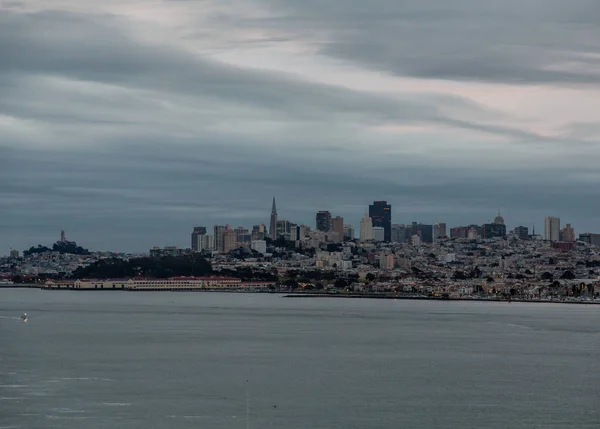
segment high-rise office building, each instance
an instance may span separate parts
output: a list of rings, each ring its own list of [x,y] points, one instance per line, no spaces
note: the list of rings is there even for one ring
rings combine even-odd
[[[278,239],[282,238],[286,240],[290,240],[290,223],[286,220],[278,220],[276,224],[276,239]]]
[[[446,223],[435,223],[433,229],[433,237],[434,241],[435,241],[443,237],[447,237],[446,227]]]
[[[554,241],[560,241],[560,219],[557,217],[549,216],[545,218],[545,240]]]
[[[277,218],[278,214],[276,208],[276,204],[275,197],[273,197],[272,205],[272,209],[271,213],[269,231],[269,235],[272,240],[276,240],[277,238]]]
[[[433,225],[422,224],[420,223],[414,222],[409,227],[410,231],[409,232],[410,236],[417,235],[420,237],[422,243],[433,243]]]
[[[254,225],[252,229],[252,233],[251,233],[253,242],[254,241],[259,240],[264,240],[266,233],[266,227],[263,223],[259,225]]]
[[[332,222],[331,213],[328,211],[319,211],[316,215],[316,229],[320,231],[327,232],[331,230],[331,220]]]
[[[344,240],[344,221],[343,217],[337,216],[333,218],[331,222],[332,226],[332,230],[336,235],[337,233],[337,241],[341,241],[340,242]]]
[[[566,224],[565,229],[564,227],[561,231],[561,241],[566,242],[574,242],[575,240],[575,232],[573,228],[572,229],[571,224]]]
[[[391,242],[391,205],[388,205],[386,201],[374,201],[373,205],[369,205],[369,217],[371,217],[373,226],[376,227],[384,227],[384,242]]]
[[[224,250],[224,233],[227,228],[227,226],[221,225],[215,225],[214,228],[214,247],[216,251],[223,252]]]
[[[344,225],[344,239],[346,239],[353,240],[355,237],[355,230],[353,225]]]
[[[368,241],[373,240],[373,226],[371,218],[366,215],[361,218],[360,225],[359,237],[360,241]]]
[[[201,236],[206,235],[207,231],[206,227],[200,226],[196,227],[194,227],[193,231],[191,234],[191,249],[194,251],[200,251],[198,247],[199,240],[197,239]]]
[[[504,224],[504,218],[501,216],[500,211],[499,209],[498,211],[498,215],[495,217],[494,222],[496,224]]]
[[[213,235],[209,234],[203,234],[205,235],[201,235],[197,236],[196,251],[199,252],[211,250],[214,250],[215,246],[214,245],[214,239]]]
[[[525,240],[529,239],[528,227],[522,226],[518,226],[514,228],[514,235],[518,237],[521,240]]]
[[[298,225],[293,223],[289,223],[289,240],[294,242],[298,240],[299,240],[299,227]]]
[[[375,227],[372,227],[373,240],[376,242],[383,242],[385,238],[385,229],[382,227],[373,226]]]
[[[458,226],[460,227],[455,227],[450,229],[450,238],[453,239],[465,239],[469,236],[468,235],[469,228],[464,226]]]
[[[591,245],[600,246],[600,234],[592,233],[581,233],[583,234],[579,234],[579,241],[581,241],[587,243]]]
[[[396,243],[404,243],[406,242],[406,238],[407,230],[405,225],[403,224],[392,224],[391,229],[391,242]]]
[[[236,241],[236,235],[234,230],[228,225],[223,233],[223,252],[226,253],[236,248],[237,248]]]
[[[506,234],[506,227],[504,224],[496,223],[492,223],[490,224],[486,224],[482,225],[483,235],[483,239],[489,239],[499,237],[504,237]]]

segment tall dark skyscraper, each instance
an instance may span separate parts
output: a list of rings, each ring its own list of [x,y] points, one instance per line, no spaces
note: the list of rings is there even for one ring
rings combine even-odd
[[[271,214],[269,230],[269,236],[272,240],[276,240],[277,238],[277,216],[278,214],[276,208],[276,204],[275,197],[273,197]]]
[[[206,227],[201,226],[199,227],[194,227],[193,231],[191,235],[191,249],[195,251],[199,251],[198,244],[198,237],[201,236],[206,235],[207,231]]]
[[[373,227],[384,227],[384,242],[391,242],[391,205],[387,204],[387,201],[374,201],[374,203],[369,206],[369,217],[371,217]]]
[[[319,211],[316,215],[316,229],[320,231],[327,232],[331,230],[332,222],[331,217],[331,213],[328,211]]]

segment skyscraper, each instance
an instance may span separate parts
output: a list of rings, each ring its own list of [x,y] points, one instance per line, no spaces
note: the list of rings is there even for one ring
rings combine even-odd
[[[386,201],[374,201],[374,203],[369,206],[369,216],[372,220],[372,225],[375,227],[384,227],[384,242],[391,242],[391,205],[388,205]]]
[[[405,243],[406,241],[406,231],[407,233],[406,226],[403,224],[392,224],[391,231],[391,241],[395,243]]]
[[[554,241],[560,241],[560,219],[557,217],[549,216],[545,218],[545,240]]]
[[[360,225],[360,233],[359,237],[360,241],[368,241],[373,240],[373,226],[371,218],[366,215],[361,218]]]
[[[337,240],[339,241],[343,241],[344,239],[344,221],[343,217],[337,216],[332,219],[332,228],[333,232],[337,234]]]
[[[198,238],[204,235],[208,232],[207,231],[206,227],[200,226],[196,227],[194,227],[193,231],[191,234],[191,249],[194,251],[199,251],[199,242]]]
[[[344,238],[347,239],[353,240],[355,237],[355,230],[353,225],[344,225]]]
[[[378,227],[374,226],[372,229],[373,235],[373,240],[376,242],[382,242],[384,241],[384,237],[385,231],[383,227]]]
[[[272,240],[276,240],[277,238],[277,216],[278,214],[276,208],[276,204],[275,197],[273,197],[271,214],[269,230],[269,235]]]
[[[501,216],[500,211],[501,210],[498,210],[498,214],[495,218],[494,220],[494,224],[504,224],[504,218]]]
[[[215,225],[214,228],[214,247],[216,251],[222,252],[224,249],[224,233],[227,227],[222,225]]]
[[[529,231],[528,227],[522,226],[518,226],[514,228],[514,233],[519,239],[524,240],[530,239],[529,238]]]
[[[319,211],[316,215],[316,229],[320,231],[327,232],[331,230],[331,213],[328,211]]]
[[[236,248],[236,235],[234,230],[228,225],[227,225],[225,230],[223,233],[223,252],[226,253]]]
[[[574,230],[571,226],[571,224],[566,224],[565,229],[564,227],[561,231],[561,241],[568,242],[574,242],[575,240],[575,234]]]
[[[433,237],[434,241],[435,241],[442,237],[447,237],[447,232],[446,223],[435,223],[434,226],[433,233]]]

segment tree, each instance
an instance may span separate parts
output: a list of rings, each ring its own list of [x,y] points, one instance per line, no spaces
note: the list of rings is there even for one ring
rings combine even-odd
[[[541,276],[541,279],[544,280],[551,280],[553,279],[553,275],[552,274],[548,272],[544,272]]]
[[[366,280],[370,282],[374,281],[376,277],[375,276],[373,273],[368,273],[366,276]]]
[[[329,252],[338,252],[342,250],[342,245],[338,243],[328,243],[326,249]]]
[[[488,276],[486,280],[487,283],[491,283],[495,281],[494,280],[491,276]]]
[[[458,270],[453,273],[452,278],[455,280],[466,280],[467,278],[467,277],[463,271],[458,271]]]
[[[570,271],[568,270],[562,274],[560,278],[563,279],[567,280],[571,280],[575,279],[575,275]]]
[[[340,278],[337,278],[335,282],[335,288],[339,289],[343,289],[347,288],[348,284],[348,281],[344,279]]]

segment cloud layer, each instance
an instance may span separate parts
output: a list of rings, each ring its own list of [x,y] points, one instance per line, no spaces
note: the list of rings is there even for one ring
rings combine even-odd
[[[141,252],[153,245],[186,245],[193,225],[267,223],[271,197],[275,194],[282,217],[312,225],[316,210],[329,209],[356,224],[369,201],[386,198],[393,206],[394,222],[441,220],[453,224],[489,221],[500,206],[509,225],[542,223],[544,215],[558,215],[581,232],[595,229],[600,99],[600,8],[593,1],[509,1],[493,7],[473,0],[401,2],[313,1],[276,0],[200,2],[87,2],[41,1],[0,2],[0,245],[6,250],[55,240],[61,228],[80,243],[93,248]]]

